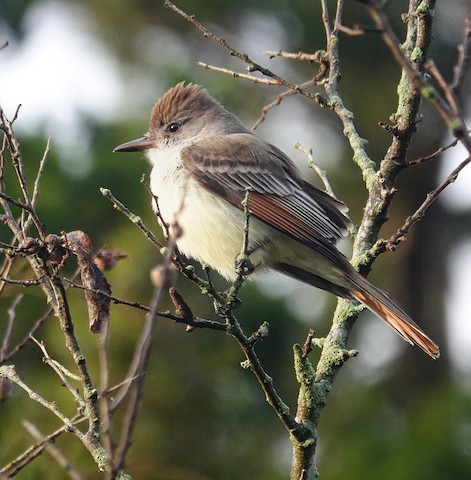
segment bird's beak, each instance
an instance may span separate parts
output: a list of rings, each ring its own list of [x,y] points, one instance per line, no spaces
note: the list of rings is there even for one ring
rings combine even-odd
[[[143,137],[124,143],[114,148],[113,152],[131,152],[144,151],[149,149],[153,147],[154,143],[148,136],[143,136]]]

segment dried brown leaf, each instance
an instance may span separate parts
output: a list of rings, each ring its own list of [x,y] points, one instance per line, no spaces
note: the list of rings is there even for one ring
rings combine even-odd
[[[80,271],[82,284],[85,289],[85,297],[88,310],[90,330],[95,333],[99,333],[102,329],[103,324],[109,319],[111,288],[106,279],[101,271],[93,261],[92,253],[93,249],[91,240],[84,232],[77,230],[65,234],[67,241],[67,247],[72,254],[76,255]]]

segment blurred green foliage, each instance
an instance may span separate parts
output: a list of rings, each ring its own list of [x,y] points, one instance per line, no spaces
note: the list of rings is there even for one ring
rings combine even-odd
[[[288,477],[291,448],[285,431],[267,404],[253,376],[238,365],[244,357],[231,338],[216,332],[199,330],[187,335],[182,326],[163,319],[159,321],[142,405],[126,470],[138,479],[179,479],[274,480]],[[323,479],[465,479],[471,476],[471,416],[469,391],[454,382],[445,347],[443,359],[433,364],[416,349],[403,350],[372,379],[351,360],[340,376],[321,420],[318,465]],[[155,231],[160,231],[150,208],[149,196],[139,179],[149,168],[141,157],[112,155],[113,147],[145,132],[149,107],[137,120],[124,115],[111,124],[83,118],[81,125],[90,133],[90,168],[85,178],[70,175],[53,140],[41,186],[38,212],[49,233],[82,229],[92,238],[96,249],[103,246],[129,254],[107,276],[115,296],[148,304],[151,293],[148,270],[161,258],[135,226],[115,211],[99,192],[100,187],[108,188]],[[194,62],[200,59],[232,68],[244,69],[156,1],[64,1],[84,8],[95,20],[96,32],[127,69],[144,73],[163,90],[183,78],[204,83],[224,104],[246,118],[256,119],[262,106],[274,98],[273,90],[263,89],[196,68]],[[444,231],[433,230],[434,218],[443,218],[438,204],[411,235],[411,240],[396,253],[379,261],[373,279],[393,292],[436,337],[443,337],[443,297],[446,286],[446,252],[435,247],[442,244]],[[375,34],[361,37],[344,37],[341,45],[344,100],[355,115],[359,132],[369,140],[368,150],[374,160],[380,160],[391,138],[376,125],[395,111],[395,88],[400,72]],[[326,333],[334,299],[330,298],[318,318],[301,318],[286,300],[265,295],[252,283],[241,290],[243,305],[236,314],[247,332],[254,330],[265,320],[270,321],[270,334],[257,349],[264,365],[285,401],[295,409],[297,390],[292,363],[291,345],[303,342],[309,327],[314,326],[321,336]],[[250,1],[213,0],[205,2],[180,1],[179,6],[234,42],[235,47],[244,42],[236,36],[254,14],[280,23],[286,43],[273,47],[296,51],[313,51],[324,47],[324,34],[317,3],[302,0]],[[46,433],[60,426],[56,419],[17,389],[0,407],[0,464],[4,464],[32,443],[19,423],[25,417]],[[109,346],[111,383],[120,381],[127,369],[143,320],[143,312],[124,306],[113,305]],[[56,376],[42,362],[38,347],[30,345],[14,358],[21,377],[47,399],[57,401],[63,411],[72,415],[76,407]],[[385,235],[395,230],[436,181],[437,167],[430,165],[405,172]],[[352,218],[358,222],[365,197],[361,179],[343,139],[337,137],[344,150],[336,165],[327,166],[330,180],[351,209]],[[159,51],[155,51],[155,61],[143,52],[141,31],[163,27],[185,42],[191,62],[181,64],[177,57],[163,67],[158,63]],[[71,290],[69,296],[78,336],[96,382],[100,383],[94,336],[89,331],[82,291]],[[48,306],[39,290],[32,287],[21,291],[25,296],[18,309],[12,344],[23,336]],[[440,146],[445,133],[426,105],[426,116],[415,139],[411,156],[421,156]],[[65,434],[55,443],[88,478],[99,478],[93,463],[77,440]],[[38,334],[52,356],[72,369],[56,319],[49,318]],[[28,180],[32,182],[45,146],[45,137],[22,134],[20,140]],[[25,480],[63,478],[67,475],[45,453],[17,477]],[[22,39],[22,18],[36,2],[3,1],[0,10],[4,22]],[[198,316],[214,318],[211,304],[195,287],[180,279],[177,285]],[[433,50],[435,62],[446,71],[456,56],[446,39],[446,32],[436,31]],[[313,130],[317,121],[339,131],[339,123],[330,112],[308,107]],[[18,289],[9,286],[0,300],[0,333],[4,332],[8,309]],[[346,2],[345,24],[368,21],[363,10],[353,2]],[[390,15],[398,32],[403,31],[399,14],[407,8],[406,2],[391,2]],[[289,74],[301,79],[314,75],[312,65],[289,64]],[[407,284],[420,291],[428,289],[430,263],[437,282],[419,302]],[[19,197],[10,168],[6,174],[11,196]],[[76,267],[70,258],[63,274],[71,274]],[[27,268],[15,267],[14,275],[28,276]],[[352,348],[359,338],[360,321],[352,339]],[[447,250],[453,249],[452,234],[448,230]],[[2,242],[10,239],[4,227],[0,231]],[[118,435],[121,411],[112,430]],[[423,307],[431,299],[433,313]],[[417,253],[426,242],[422,257]]]

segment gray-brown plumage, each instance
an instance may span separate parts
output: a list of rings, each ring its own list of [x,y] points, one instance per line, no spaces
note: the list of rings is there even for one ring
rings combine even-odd
[[[183,230],[183,236],[176,241],[180,251],[189,257],[211,266],[228,279],[236,278],[234,262],[241,249],[245,219],[242,202],[248,190],[251,215],[249,242],[252,263],[258,266],[255,273],[271,268],[344,298],[358,300],[384,320],[409,343],[417,345],[433,358],[439,358],[439,347],[382,291],[363,278],[336,248],[336,241],[346,234],[351,224],[345,205],[301,179],[297,169],[291,160],[277,148],[255,136],[241,124],[240,120],[212,98],[202,87],[190,84],[185,86],[182,82],[166,92],[153,108],[148,132],[144,137],[117,147],[116,151],[145,151],[152,165],[151,186],[154,193],[159,199],[159,207],[164,219],[169,223],[176,219]]]

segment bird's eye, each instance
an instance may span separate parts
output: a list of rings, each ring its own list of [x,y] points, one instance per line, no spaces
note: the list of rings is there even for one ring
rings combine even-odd
[[[174,133],[178,131],[181,126],[179,123],[172,123],[168,126],[168,130],[170,133]]]

